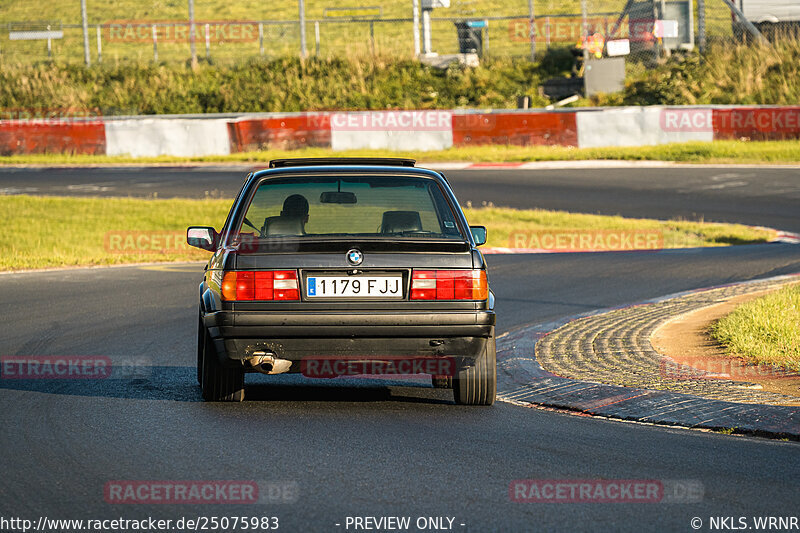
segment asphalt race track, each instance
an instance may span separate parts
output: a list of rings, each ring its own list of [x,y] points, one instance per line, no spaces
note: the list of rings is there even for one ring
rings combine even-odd
[[[532,170],[504,170],[484,169],[444,171],[462,204],[470,202],[476,207],[485,202],[517,208],[535,207],[604,214],[665,219],[678,217],[694,220],[703,218],[708,221],[733,222],[772,226],[787,231],[800,232],[798,209],[800,205],[800,168],[718,167],[697,166],[686,168],[623,168]],[[39,194],[113,196],[203,197],[207,195],[233,198],[240,189],[248,167],[211,166],[195,168],[177,167],[53,168],[0,168],[0,194]]]
[[[344,531],[349,516],[450,516],[455,531],[691,531],[691,518],[700,517],[707,532],[710,517],[795,516],[800,478],[800,444],[597,419],[500,403],[491,408],[457,407],[446,393],[421,384],[362,380],[313,381],[293,376],[248,376],[248,401],[241,404],[203,404],[195,379],[196,292],[202,266],[184,265],[87,269],[1,275],[4,325],[0,332],[1,355],[101,355],[116,361],[134,357],[147,360],[149,375],[130,380],[0,380],[0,472],[0,516],[29,518],[177,518],[183,516],[278,516],[281,531]],[[693,216],[771,226],[800,232],[800,170],[700,169],[692,170],[451,171],[447,173],[462,204],[466,201],[660,217]],[[770,244],[732,248],[654,252],[488,256],[491,284],[497,296],[499,334],[526,324],[545,322],[581,312],[639,301],[685,290],[800,271],[800,245]],[[37,187],[36,193],[64,194],[64,184],[111,183],[112,189],[71,193],[176,196],[216,189],[231,197],[238,189],[242,171],[96,170],[0,171],[0,188]],[[509,501],[509,482],[519,479],[604,479],[688,480],[702,483],[705,492],[700,503],[534,504]],[[104,502],[103,487],[110,480],[221,480],[297,483],[297,501],[264,505],[114,505]],[[708,188],[729,181],[747,182],[742,185]]]

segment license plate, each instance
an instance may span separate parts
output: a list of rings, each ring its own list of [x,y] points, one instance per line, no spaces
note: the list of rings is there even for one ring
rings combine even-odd
[[[324,276],[309,276],[306,281],[306,295],[310,298],[322,297],[337,298],[357,298],[361,297],[384,298],[403,298],[402,276],[360,276],[356,277]]]

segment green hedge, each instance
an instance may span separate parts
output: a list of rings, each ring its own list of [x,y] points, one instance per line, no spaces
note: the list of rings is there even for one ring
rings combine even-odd
[[[229,68],[202,64],[194,71],[184,65],[153,64],[84,67],[49,63],[30,65],[0,63],[0,110],[29,109],[93,109],[108,114],[144,114],[382,109],[515,108],[518,95],[531,95],[533,107],[550,103],[537,92],[541,81],[554,76],[568,74],[572,66],[570,51],[553,49],[535,64],[523,59],[490,60],[475,69],[453,66],[446,71],[424,66],[413,60],[384,57],[308,59],[289,58],[251,61]],[[705,57],[680,54],[654,69],[631,64],[624,92],[581,101],[577,105],[721,104],[798,104],[800,100],[800,44],[790,41],[767,48],[726,45],[713,46]]]
[[[597,103],[601,105],[682,105],[711,104],[800,105],[800,41],[785,39],[768,46],[748,46],[722,42],[712,46],[704,57],[694,54],[677,54],[663,65],[630,78],[623,93],[598,98]]]
[[[522,94],[536,95],[542,77],[557,74],[552,67],[523,61],[495,61],[474,69],[455,67],[445,70],[424,66],[413,60],[371,58],[361,61],[354,58],[308,59],[286,58],[277,60],[251,61],[231,68],[202,64],[194,71],[182,65],[132,65],[83,67],[72,65],[40,64],[31,66],[5,65],[0,68],[0,108],[67,108],[98,109],[107,114],[142,114],[301,111],[335,109],[424,109],[466,107],[516,107],[516,96]],[[535,105],[547,105],[547,99],[535,96]]]

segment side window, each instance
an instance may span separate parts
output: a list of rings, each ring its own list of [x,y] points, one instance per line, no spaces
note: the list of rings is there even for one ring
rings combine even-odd
[[[431,194],[437,213],[438,217],[441,222],[441,233],[448,236],[460,236],[461,233],[458,227],[458,224],[452,209],[436,184],[431,184],[430,189]]]
[[[223,235],[224,239],[228,240],[228,234],[232,231],[231,224],[235,212],[241,209],[242,207],[239,203],[250,179],[253,173],[249,173],[245,179],[243,184],[233,202],[224,224],[220,231]]]

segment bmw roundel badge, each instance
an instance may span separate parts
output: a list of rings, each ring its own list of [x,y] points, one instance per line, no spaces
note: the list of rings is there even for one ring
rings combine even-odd
[[[363,255],[361,251],[356,249],[352,249],[347,252],[347,259],[350,264],[356,266],[361,264],[363,260]]]

